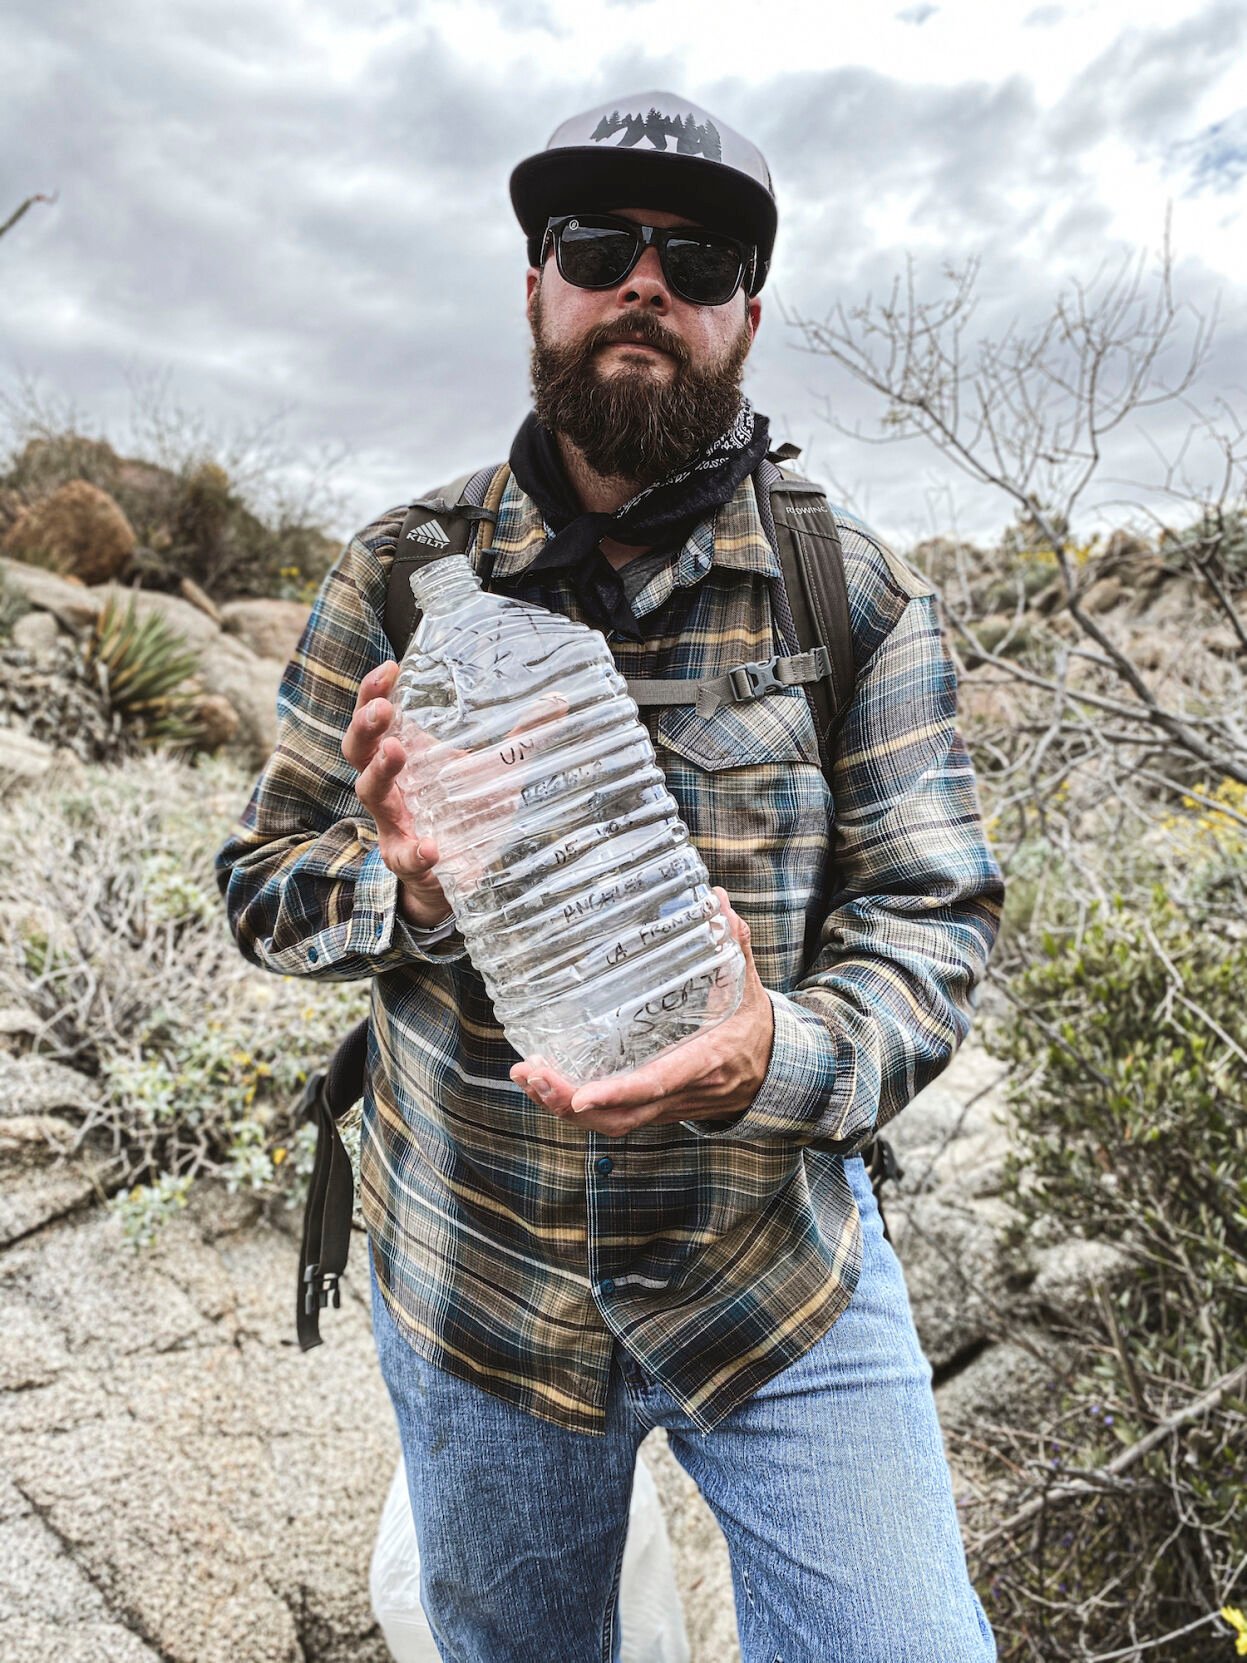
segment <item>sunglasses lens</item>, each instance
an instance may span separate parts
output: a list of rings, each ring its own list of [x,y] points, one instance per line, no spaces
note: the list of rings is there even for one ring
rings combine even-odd
[[[735,293],[742,276],[741,260],[737,251],[729,246],[705,241],[670,238],[667,242],[665,266],[669,280],[681,296],[696,304],[709,305],[723,304]]]
[[[619,281],[628,270],[638,243],[637,237],[621,229],[599,226],[581,225],[573,221],[562,228],[558,239],[559,269],[565,280],[575,285],[588,288],[604,287]]]
[[[642,245],[640,233],[623,226],[573,219],[564,222],[555,232],[559,271],[566,282],[589,289],[609,287],[620,282],[632,267]],[[742,256],[737,245],[711,238],[670,235],[663,239],[662,262],[667,279],[677,294],[693,304],[722,305],[734,295],[743,278]]]

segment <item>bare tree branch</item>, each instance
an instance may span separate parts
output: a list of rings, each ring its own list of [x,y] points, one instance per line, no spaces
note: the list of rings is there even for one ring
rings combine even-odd
[[[57,201],[59,192],[49,195],[42,193],[35,193],[23,201],[20,205],[0,227],[0,237],[2,237],[15,226],[35,203],[46,203],[50,205]]]

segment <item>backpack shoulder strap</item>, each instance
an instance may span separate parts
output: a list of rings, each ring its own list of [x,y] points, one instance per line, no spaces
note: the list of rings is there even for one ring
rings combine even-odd
[[[782,472],[769,458],[764,458],[756,475],[759,503],[771,523],[766,527],[783,569],[784,592],[798,646],[806,650],[821,645],[826,651],[827,673],[808,688],[816,710],[824,771],[830,772],[830,747],[851,701],[856,678],[852,631],[842,549],[834,515],[823,490],[812,481]]]
[[[354,1201],[353,1167],[335,1124],[364,1093],[368,1028],[368,1018],[351,1029],[338,1046],[328,1065],[316,1071],[308,1080],[296,1111],[296,1121],[309,1120],[317,1129],[314,1165],[305,1204],[298,1272],[296,1328],[299,1347],[305,1351],[321,1343],[318,1312],[329,1304],[340,1308],[339,1281],[347,1266]]]
[[[788,650],[765,661],[743,663],[713,678],[697,682],[679,679],[627,678],[629,693],[638,705],[694,704],[702,717],[712,715],[722,704],[748,701],[773,691],[803,684],[811,694],[823,769],[830,779],[832,743],[852,698],[856,674],[843,556],[834,514],[821,488],[809,480],[783,474],[770,457],[763,460],[753,479],[764,530],[781,564],[783,580],[775,589],[776,619]],[[795,451],[786,445],[771,455],[785,460]]]
[[[505,464],[471,472],[412,501],[402,524],[389,574],[385,607],[385,631],[394,657],[400,662],[419,619],[410,581],[413,571],[451,552],[466,553],[479,525],[477,548],[485,550],[509,470]]]

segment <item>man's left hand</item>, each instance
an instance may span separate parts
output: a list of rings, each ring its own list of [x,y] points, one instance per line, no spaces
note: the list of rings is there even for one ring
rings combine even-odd
[[[575,1086],[538,1057],[521,1061],[510,1069],[510,1076],[536,1104],[593,1132],[619,1137],[643,1125],[732,1118],[750,1107],[768,1070],[774,1030],[773,1006],[752,959],[749,927],[733,910],[724,889],[714,890],[745,960],[745,983],[740,1005],[732,1016],[635,1070]]]

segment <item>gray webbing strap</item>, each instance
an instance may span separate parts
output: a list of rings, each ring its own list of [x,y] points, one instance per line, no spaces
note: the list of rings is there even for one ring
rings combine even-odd
[[[698,715],[704,718],[713,715],[722,705],[755,699],[772,691],[822,680],[831,673],[830,656],[825,646],[819,645],[805,652],[742,664],[716,677],[697,682],[677,679],[626,678],[629,694],[638,705],[696,705]]]

